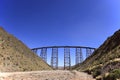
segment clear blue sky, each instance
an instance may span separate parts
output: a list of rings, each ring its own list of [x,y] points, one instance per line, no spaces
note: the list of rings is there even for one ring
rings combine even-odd
[[[29,48],[39,47],[43,46],[62,45],[72,45],[89,46],[98,48],[106,39],[108,36],[112,35],[115,31],[119,29],[120,25],[120,0],[0,0],[0,25],[4,27],[7,31],[15,36],[25,43]]]

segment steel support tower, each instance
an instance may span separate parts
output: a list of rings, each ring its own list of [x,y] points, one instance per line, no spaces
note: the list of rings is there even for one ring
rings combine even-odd
[[[40,57],[46,62],[47,62],[47,48],[42,48],[41,51]]]
[[[92,51],[93,49],[86,48],[86,58],[88,58],[92,53]]]
[[[64,69],[70,69],[71,65],[71,63],[70,52],[70,48],[64,48]]]
[[[58,69],[58,48],[52,48],[52,49],[51,62],[51,67],[52,65],[53,69]]]
[[[78,64],[82,62],[83,60],[82,49],[80,48],[76,48],[76,64]]]

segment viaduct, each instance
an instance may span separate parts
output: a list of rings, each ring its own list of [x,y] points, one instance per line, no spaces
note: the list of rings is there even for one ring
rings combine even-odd
[[[40,56],[46,63],[47,61],[47,49],[51,49],[51,65],[54,69],[58,69],[58,57],[59,59],[58,53],[59,53],[58,49],[60,48],[64,49],[64,53],[63,51],[64,55],[64,69],[70,69],[71,67],[71,57],[70,52],[71,54],[70,49],[75,49],[75,64],[79,64],[79,63],[83,62],[83,49],[85,50],[85,54],[84,55],[86,55],[86,59],[88,57],[94,52],[95,48],[90,47],[78,46],[49,46],[45,47],[33,48],[32,51],[37,54],[40,54]],[[41,53],[38,53],[39,52]]]

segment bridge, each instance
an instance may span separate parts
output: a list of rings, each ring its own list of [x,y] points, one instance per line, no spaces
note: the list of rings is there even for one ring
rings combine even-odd
[[[58,69],[58,57],[59,59],[58,53],[60,52],[57,50],[61,48],[64,49],[64,69],[70,69],[71,67],[71,56],[70,52],[71,54],[70,49],[75,49],[75,64],[79,64],[79,63],[83,62],[83,49],[85,50],[85,54],[84,55],[86,55],[86,59],[88,57],[94,52],[95,48],[90,47],[78,46],[49,46],[45,47],[33,48],[32,51],[37,54],[40,54],[40,56],[46,63],[47,61],[47,50],[50,49],[51,49],[51,65],[54,69]]]

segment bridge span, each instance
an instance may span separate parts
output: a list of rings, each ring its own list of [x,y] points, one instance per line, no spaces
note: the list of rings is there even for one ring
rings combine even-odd
[[[75,49],[75,61],[76,63],[74,64],[78,64],[82,62],[83,62],[83,49],[85,50],[85,54],[84,55],[86,55],[86,59],[88,57],[94,52],[95,48],[82,46],[45,46],[47,47],[43,47],[33,48],[32,51],[37,54],[40,54],[40,56],[46,63],[47,61],[47,49],[51,49],[51,54],[52,52],[51,57],[51,65],[54,69],[58,69],[58,57],[59,59],[58,53],[59,53],[58,49],[60,48],[64,49],[64,69],[70,69],[71,67],[71,58],[70,49]],[[41,53],[38,53],[39,52]]]

